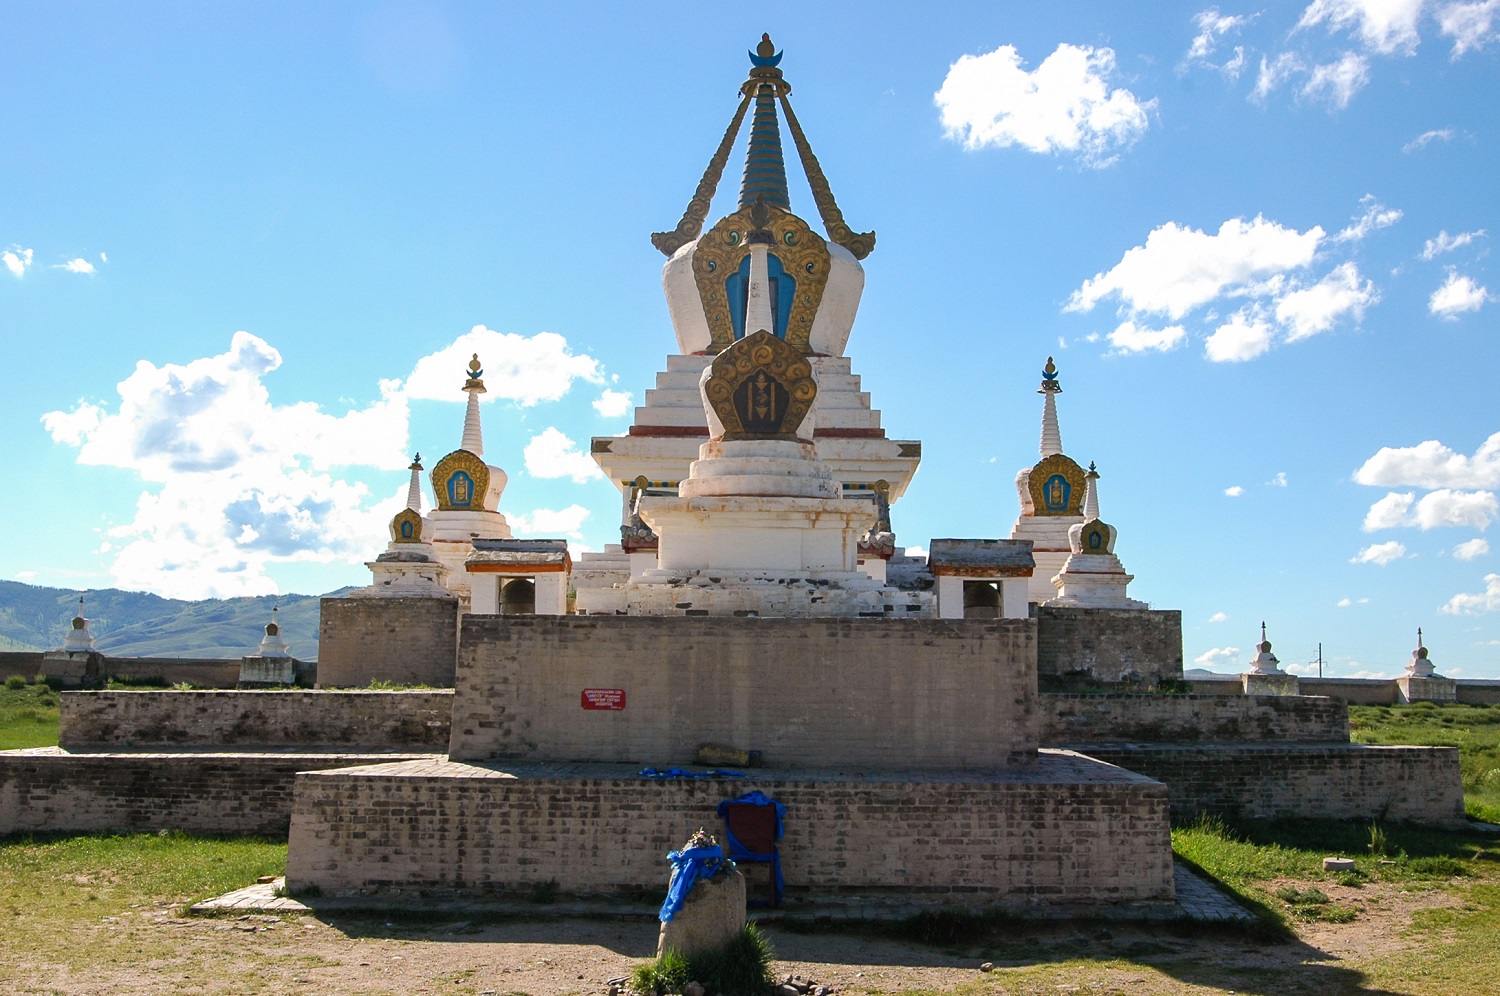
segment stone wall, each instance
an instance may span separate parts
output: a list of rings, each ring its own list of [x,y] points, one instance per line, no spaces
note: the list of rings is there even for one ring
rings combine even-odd
[[[1046,901],[1057,903],[1163,899],[1173,895],[1165,787],[1140,777],[1066,752],[1047,752],[1022,772],[882,777],[831,772],[759,773],[746,780],[644,780],[628,765],[538,764],[472,766],[453,762],[420,762],[300,775],[290,837],[287,879],[292,890],[316,886],[326,895],[354,889],[387,888],[513,892],[551,881],[564,893],[643,889],[661,895],[670,869],[663,857],[702,825],[718,832],[717,803],[757,789],[788,807],[779,852],[788,893],[893,893],[909,899],[924,893],[940,894],[945,902]]]
[[[344,748],[380,749],[387,748],[442,752],[448,745],[452,691],[139,691],[64,692],[60,697],[60,743],[63,748],[100,747],[194,747],[199,748],[295,746],[313,749]]]
[[[1132,610],[1068,608],[1039,606],[1035,611],[1037,622],[1037,666],[1039,675],[1045,678],[1081,677],[1108,684],[1128,681],[1153,685],[1163,679],[1181,679],[1183,668],[1180,610]]]
[[[460,761],[503,755],[529,759],[633,762],[661,767],[693,763],[699,745],[711,742],[760,751],[771,766],[859,765],[868,769],[981,768],[1014,761],[1036,748],[1033,620],[909,620],[493,616],[469,616],[463,622],[450,754]],[[592,708],[614,697],[621,709]]]
[[[298,772],[391,760],[390,754],[316,753],[234,754],[212,753],[150,753],[70,754],[54,747],[33,750],[0,752],[0,834],[49,831],[75,832],[181,830],[194,833],[276,835],[287,833],[292,805],[294,775]]]
[[[1349,743],[1349,727],[1346,704],[1326,697],[1135,694],[1078,694],[1044,693],[1040,697],[1040,741],[1049,746],[1119,742],[1264,742],[1273,743],[1318,742]]]
[[[374,679],[400,684],[453,687],[457,643],[458,600],[433,598],[322,598],[321,603],[318,678],[318,688],[367,686]]]
[[[0,681],[12,676],[21,676],[30,681],[43,670],[43,654],[39,652],[24,652],[8,651],[0,653]]]
[[[1349,704],[1376,705],[1387,705],[1399,702],[1399,689],[1394,679],[1322,678],[1299,676],[1298,685],[1303,694],[1335,697]]]
[[[1249,818],[1295,817],[1403,821],[1446,826],[1466,825],[1457,748],[1348,745],[1265,746],[1228,744],[1196,746],[1106,746],[1078,748],[1089,755],[1168,784],[1173,819],[1188,820],[1202,812],[1231,814]]]

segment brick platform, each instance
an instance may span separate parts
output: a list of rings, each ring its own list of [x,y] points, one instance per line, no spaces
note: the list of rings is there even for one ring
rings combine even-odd
[[[538,883],[555,882],[562,893],[598,893],[661,888],[665,854],[700,826],[715,828],[717,803],[757,788],[787,805],[786,834],[780,846],[788,893],[928,894],[965,904],[1100,903],[1171,899],[1174,890],[1165,787],[1155,781],[1069,752],[1044,750],[1034,763],[985,773],[936,772],[862,773],[828,770],[758,771],[746,779],[648,781],[632,765],[597,763],[472,764],[427,760],[300,774],[291,828],[287,878],[293,891],[316,885],[325,895],[364,890],[455,890],[480,893],[524,892]]]

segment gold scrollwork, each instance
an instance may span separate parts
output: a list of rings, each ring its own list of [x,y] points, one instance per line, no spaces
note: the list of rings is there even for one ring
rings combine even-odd
[[[467,450],[457,450],[440,459],[431,471],[431,483],[438,502],[438,509],[445,511],[460,510],[467,511],[483,509],[488,489],[490,473],[482,459]],[[461,478],[454,480],[460,474],[466,475],[469,480],[465,483]],[[450,493],[450,480],[454,485],[454,492]]]
[[[849,227],[836,203],[827,179],[803,132],[786,96],[781,94],[780,101],[814,199],[830,238],[847,249],[858,259],[864,259],[872,252],[876,242],[876,232],[856,233]]]
[[[797,430],[809,412],[816,397],[817,389],[810,362],[795,348],[765,330],[746,336],[719,354],[711,364],[709,377],[704,385],[704,396],[725,428],[723,439],[769,438],[796,439]],[[747,432],[735,403],[735,395],[740,386],[761,373],[773,380],[787,392],[788,400],[775,432]]]
[[[653,246],[669,258],[684,245],[699,236],[711,206],[711,202],[726,165],[727,160],[750,102],[750,96],[746,95],[742,100],[733,118],[675,229],[671,231],[654,233],[650,236]]]
[[[403,509],[394,516],[390,524],[391,537],[394,543],[421,543],[423,520],[419,513],[408,507]]]
[[[1033,514],[1039,516],[1080,516],[1085,490],[1085,472],[1075,461],[1062,454],[1054,454],[1041,460],[1031,469],[1027,483]],[[1054,482],[1056,477],[1061,477],[1063,482]]]
[[[810,352],[810,333],[828,281],[831,261],[826,242],[795,214],[763,203],[746,207],[720,220],[699,242],[693,257],[694,274],[711,337],[709,353],[721,352],[734,342],[734,328],[724,282],[750,252],[749,234],[757,229],[768,231],[772,241],[768,251],[777,256],[786,272],[795,278],[796,288],[785,333],[786,342],[802,353]],[[769,214],[763,230],[750,215],[760,209]]]

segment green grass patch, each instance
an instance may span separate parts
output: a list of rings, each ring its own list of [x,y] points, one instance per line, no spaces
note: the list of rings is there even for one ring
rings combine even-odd
[[[716,952],[705,952],[686,957],[670,949],[657,958],[637,965],[631,973],[631,988],[637,994],[680,994],[690,982],[700,982],[708,992],[735,996],[739,994],[759,994],[769,989],[773,982],[770,966],[776,955],[769,942],[754,924],[748,924],[726,945]]]
[[[7,680],[4,687],[0,687],[0,750],[53,746],[58,744],[59,717],[58,693],[44,684],[27,684],[23,681],[19,687]]]
[[[1459,748],[1467,813],[1473,818],[1500,823],[1500,706],[1420,703],[1408,705],[1349,707],[1351,738],[1358,742],[1381,745],[1449,746]]]

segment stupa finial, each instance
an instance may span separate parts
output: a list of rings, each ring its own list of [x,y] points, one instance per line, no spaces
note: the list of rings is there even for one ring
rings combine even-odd
[[[1049,356],[1042,373],[1042,379],[1038,392],[1044,395],[1044,407],[1039,448],[1040,455],[1044,458],[1062,453],[1062,446],[1059,423],[1056,409],[1055,396],[1062,391],[1058,378],[1058,371],[1052,357]]]
[[[1092,460],[1085,475],[1086,489],[1082,512],[1085,521],[1100,519],[1097,482],[1101,476],[1097,471],[1095,464]]]
[[[414,455],[412,462],[409,466],[410,476],[406,506],[409,509],[419,514],[421,513],[422,497],[420,479],[420,475],[423,469],[419,452]]]
[[[468,395],[467,407],[463,432],[460,448],[478,456],[483,456],[483,443],[479,407],[479,395],[487,392],[482,378],[483,370],[478,356],[475,352],[467,368],[468,376],[463,388]]]

